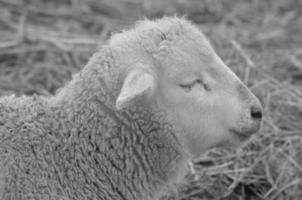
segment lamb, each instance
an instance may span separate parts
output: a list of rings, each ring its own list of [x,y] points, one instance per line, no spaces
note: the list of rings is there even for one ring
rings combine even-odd
[[[40,96],[22,97],[9,96],[0,98],[0,197],[4,200],[44,199],[53,200],[129,200],[154,200],[181,181],[187,170],[187,161],[196,158],[209,148],[224,146],[238,146],[259,130],[262,114],[262,109],[259,101],[217,55],[204,35],[190,22],[184,18],[166,17],[158,20],[142,20],[132,29],[113,35],[106,45],[93,55],[83,70],[73,76],[72,80],[51,97]]]

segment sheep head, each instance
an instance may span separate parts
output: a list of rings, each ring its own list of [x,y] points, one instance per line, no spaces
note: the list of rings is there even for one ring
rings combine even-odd
[[[173,122],[175,126],[183,132],[181,140],[192,157],[198,156],[206,150],[210,148],[224,145],[237,146],[259,130],[262,116],[262,108],[259,101],[231,70],[227,67],[215,52],[206,38],[198,29],[185,19],[173,18],[165,18],[157,21],[150,21],[146,20],[138,24],[135,29],[118,34],[111,39],[110,44],[116,50],[115,54],[121,66],[125,66],[123,72],[124,76],[122,86],[116,102],[117,109],[127,108],[139,101],[149,102],[150,106],[164,111]]]

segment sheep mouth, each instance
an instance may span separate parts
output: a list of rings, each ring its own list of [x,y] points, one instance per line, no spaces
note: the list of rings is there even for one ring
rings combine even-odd
[[[235,130],[236,129],[231,129],[230,132],[234,135],[241,141],[245,141],[249,139],[253,133],[255,131],[247,131],[243,132]]]

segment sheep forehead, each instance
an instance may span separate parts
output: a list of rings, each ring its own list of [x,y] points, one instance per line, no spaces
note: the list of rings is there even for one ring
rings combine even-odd
[[[212,51],[211,47],[206,45],[202,42],[186,41],[178,41],[178,44],[174,44],[169,54],[165,59],[161,61],[161,65],[164,71],[167,71],[170,77],[176,77],[181,76],[188,74],[196,74],[194,75],[200,74],[206,71],[211,74],[212,74],[216,77],[220,70],[219,68],[223,67],[219,62],[218,57],[214,51]]]
[[[163,33],[166,33],[175,36],[170,43],[170,48],[174,49],[183,53],[181,56],[188,57],[186,58],[195,60],[201,59],[204,61],[208,62],[217,56],[216,54],[211,46],[209,42],[202,32],[196,27],[189,22],[184,19],[175,18],[171,18],[165,19],[160,21],[159,25]]]
[[[165,66],[168,68],[175,68],[173,69],[168,69],[180,73],[179,65],[182,63],[187,62],[184,70],[192,71],[192,69],[187,69],[191,66],[197,65],[202,66],[202,62],[208,62],[214,53],[211,46],[202,32],[199,31],[197,27],[191,24],[190,22],[183,18],[171,17],[164,17],[164,18],[153,21],[146,19],[138,22],[134,28],[115,35],[110,39],[109,44],[122,49],[127,53],[127,58],[131,57],[131,54],[138,54],[142,56],[140,49],[141,45],[136,42],[144,40],[146,46],[151,47],[148,52],[156,51],[156,45],[153,50],[152,42],[159,40],[168,40],[164,42],[169,51],[168,55],[165,54],[163,60],[170,60],[165,58],[170,56],[175,57],[173,49],[184,54],[176,56],[179,57],[178,62],[174,57],[175,65]],[[126,47],[131,47],[126,51],[124,50],[128,48]],[[160,37],[163,35],[167,37]]]
[[[198,30],[198,28],[193,25],[188,21],[182,18],[176,18],[166,17],[156,21],[147,21],[149,20],[142,21],[137,24],[136,28],[145,40],[155,40],[155,38],[158,34],[166,36],[160,39],[166,40],[164,45],[169,51],[168,55],[166,55],[164,59],[170,56],[176,60],[176,56],[179,58],[177,62],[179,64],[185,62],[190,62],[195,65],[204,62],[210,62],[216,57],[215,53],[210,44],[202,32]],[[176,51],[178,55],[175,56]],[[147,35],[147,37],[143,37]]]
[[[147,31],[152,32],[156,31],[163,35],[165,35],[169,39],[173,41],[183,40],[192,41],[197,44],[195,44],[195,46],[199,45],[204,46],[208,48],[210,48],[210,44],[208,42],[206,38],[198,28],[185,19],[181,18],[177,18],[165,17],[165,18],[157,20],[158,21],[145,21],[141,22],[137,25],[137,29],[141,30],[140,33],[141,31],[144,35]]]
[[[128,41],[136,43],[138,38],[140,39],[142,38],[148,40],[154,40],[159,34],[172,37],[172,39],[176,40],[180,38],[191,40],[195,40],[199,44],[206,46],[210,46],[209,45],[204,35],[199,31],[197,27],[191,24],[190,22],[183,18],[171,17],[164,17],[164,18],[152,21],[147,19],[137,22],[136,26],[132,29],[128,30],[124,30],[123,32],[113,35],[108,43],[114,44],[119,43],[119,44]],[[151,37],[145,37],[146,35]]]

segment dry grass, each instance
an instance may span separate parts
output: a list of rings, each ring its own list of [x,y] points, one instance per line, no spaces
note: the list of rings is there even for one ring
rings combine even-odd
[[[163,15],[186,14],[188,18],[197,23],[210,38],[219,54],[224,60],[241,78],[261,100],[265,111],[265,117],[262,131],[252,141],[236,152],[220,150],[212,150],[202,157],[199,163],[195,163],[195,174],[188,174],[186,184],[180,187],[178,192],[174,192],[162,199],[181,200],[214,199],[271,199],[302,199],[302,2],[298,0],[203,0],[156,0],[152,1],[126,0],[87,0],[83,1],[77,0],[46,1],[34,0],[0,0],[0,95],[15,93],[19,95],[24,94],[50,94],[70,79],[72,73],[76,72],[82,68],[95,49],[114,32],[131,25],[138,16],[159,17]]]

